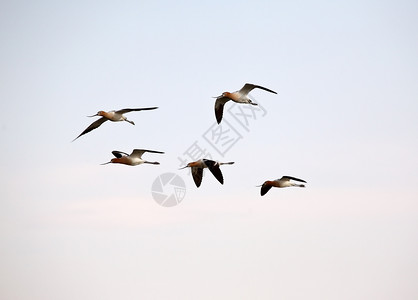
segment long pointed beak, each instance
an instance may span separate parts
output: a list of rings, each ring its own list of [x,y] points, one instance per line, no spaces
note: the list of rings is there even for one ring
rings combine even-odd
[[[179,170],[187,168],[189,166],[186,165],[185,167],[179,168]]]
[[[97,114],[93,114],[95,115],[87,116],[88,117],[94,117],[99,115]]]
[[[108,162],[100,164],[101,165],[105,165],[111,163],[111,161]]]

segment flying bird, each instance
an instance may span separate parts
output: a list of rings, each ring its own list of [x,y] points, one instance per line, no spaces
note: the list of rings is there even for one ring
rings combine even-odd
[[[181,168],[182,169],[189,167],[191,168],[193,178],[196,185],[198,188],[201,184],[203,175],[203,170],[204,168],[208,168],[210,172],[214,175],[217,180],[223,185],[224,181],[222,173],[220,169],[220,165],[230,165],[235,163],[233,162],[228,162],[224,163],[211,160],[207,159],[202,159],[197,161],[188,163],[185,167]]]
[[[248,95],[253,89],[258,88],[272,93],[277,94],[276,92],[261,86],[252,84],[246,83],[241,89],[232,93],[228,92],[223,92],[221,96],[216,97],[215,106],[215,114],[218,124],[222,121],[223,111],[225,103],[231,100],[238,103],[245,103],[253,105],[259,105],[256,103],[252,102]]]
[[[291,180],[306,183],[304,180],[289,176],[283,176],[282,178],[271,181],[266,181],[261,185],[261,189],[260,193],[263,197],[272,187],[276,187],[281,188],[294,186],[299,187],[305,187],[305,185],[303,184],[298,184],[291,182]]]
[[[118,151],[112,151],[112,154],[116,157],[114,158],[113,158],[108,162],[101,164],[103,165],[111,163],[115,163],[124,164],[132,166],[134,166],[146,163],[149,164],[159,165],[161,163],[157,162],[153,162],[147,161],[142,159],[142,155],[146,152],[153,153],[164,154],[164,152],[156,151],[152,150],[138,149],[134,149],[131,154],[128,154],[124,152]]]
[[[132,109],[130,108],[118,110],[117,111],[113,110],[108,112],[102,111],[97,112],[97,114],[88,117],[102,116],[100,118],[94,122],[88,127],[78,136],[73,140],[73,141],[77,139],[81,136],[97,128],[105,122],[109,120],[114,122],[125,121],[130,123],[134,126],[136,124],[132,121],[128,120],[126,116],[123,114],[128,113],[133,111],[152,110],[159,108],[157,107],[149,107],[147,108],[134,108]]]

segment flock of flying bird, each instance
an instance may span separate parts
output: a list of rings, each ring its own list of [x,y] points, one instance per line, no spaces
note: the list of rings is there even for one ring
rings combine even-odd
[[[218,125],[222,121],[224,105],[230,100],[239,103],[257,105],[249,97],[249,92],[256,88],[261,89],[276,94],[275,92],[262,86],[246,83],[241,89],[232,93],[228,92],[224,92],[221,96],[216,97],[215,106],[215,114]],[[231,162],[224,163],[207,159],[201,159],[197,161],[188,163],[184,168],[190,167],[194,181],[197,187],[201,185],[203,174],[203,169],[207,168],[221,184],[225,183],[220,168],[221,165],[230,165],[235,163]],[[91,117],[99,116],[102,117],[98,119],[89,126],[79,135],[73,141],[95,129],[108,120],[114,122],[125,121],[134,125],[133,121],[128,120],[124,114],[134,111],[151,110],[157,109],[159,107],[150,107],[146,108],[122,109],[121,110],[105,112],[101,111]],[[165,152],[143,149],[134,149],[131,154],[120,151],[111,151],[115,157],[101,165],[112,163],[126,164],[132,166],[139,165],[144,163],[153,164],[159,164],[159,162],[152,162],[142,159],[142,156],[145,152],[161,154]],[[283,176],[279,179],[265,181],[261,186],[260,192],[261,196],[265,195],[272,187],[276,187],[280,188],[293,186],[298,187],[305,187],[305,184],[294,183],[294,181],[303,183],[307,183],[304,180],[289,176]]]

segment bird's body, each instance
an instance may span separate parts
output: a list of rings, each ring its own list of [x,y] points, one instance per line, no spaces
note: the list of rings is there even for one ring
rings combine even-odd
[[[101,116],[110,121],[116,122],[121,121],[125,121],[129,122],[134,125],[133,121],[129,121],[126,116],[125,117],[121,111],[111,111],[107,112],[103,111],[99,111],[97,115],[100,116]]]
[[[252,101],[249,96],[249,92],[256,88],[258,88],[272,93],[277,94],[276,92],[261,86],[252,84],[246,83],[241,89],[232,93],[228,92],[223,92],[221,96],[216,97],[215,106],[215,114],[218,124],[222,121],[223,111],[225,103],[231,100],[237,103],[244,103],[254,105],[258,105]]]
[[[220,169],[220,165],[231,164],[235,163],[234,162],[230,162],[224,163],[211,160],[207,159],[200,159],[200,160],[193,162],[189,163],[184,167],[181,169],[188,167],[192,168],[191,169],[193,178],[196,185],[198,188],[201,184],[203,175],[203,170],[204,168],[208,168],[218,181],[223,185],[224,181],[222,173]]]
[[[270,180],[264,182],[261,186],[261,190],[260,192],[261,196],[265,195],[272,187],[282,188],[295,186],[296,187],[305,187],[305,185],[303,184],[298,184],[291,181],[296,181],[306,183],[304,180],[289,176],[284,176],[279,179],[274,180],[270,181]]]
[[[162,154],[164,154],[164,152],[156,151],[152,150],[138,149],[134,149],[131,154],[128,154],[124,152],[118,151],[112,151],[112,154],[116,157],[112,159],[108,162],[101,165],[112,163],[116,163],[134,166],[146,163],[149,164],[159,164],[159,162],[153,162],[147,161],[142,159],[142,155],[146,152]]]
[[[134,111],[149,110],[153,110],[159,108],[157,107],[150,107],[146,108],[137,108],[129,109],[131,108],[118,110],[116,111],[114,110],[106,112],[104,111],[100,111],[96,114],[88,117],[102,116],[100,118],[94,122],[88,127],[78,136],[73,140],[73,141],[80,137],[81,136],[97,128],[102,124],[107,121],[117,122],[124,121],[131,123],[132,125],[136,124],[132,121],[128,120],[126,116],[123,114],[128,113]]]

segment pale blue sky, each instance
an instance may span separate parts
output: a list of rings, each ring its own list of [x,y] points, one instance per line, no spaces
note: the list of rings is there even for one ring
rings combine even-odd
[[[190,1],[9,1],[0,3],[0,97],[3,111],[0,126],[2,140],[0,206],[0,298],[7,299],[412,299],[418,299],[418,189],[416,181],[418,177],[418,4],[414,1],[211,1],[203,4]],[[239,89],[247,81],[278,91],[278,95],[256,90],[252,93],[268,113],[252,123],[250,131],[221,158],[201,136],[215,123],[213,96]],[[186,170],[179,171],[179,157],[196,140],[218,159],[236,163],[222,168],[226,183],[222,186],[208,173],[198,190]],[[166,172],[181,174],[187,185],[186,199],[174,208],[159,207],[150,196],[153,179]],[[137,125],[109,123],[71,143],[93,120],[85,117],[102,110],[159,105],[159,110],[128,114]],[[162,162],[160,166],[99,165],[111,159],[111,150],[130,152],[134,147],[165,151],[166,155],[148,154],[146,158]],[[306,179],[308,188],[273,189],[264,197],[259,197],[258,183],[284,175]]]

